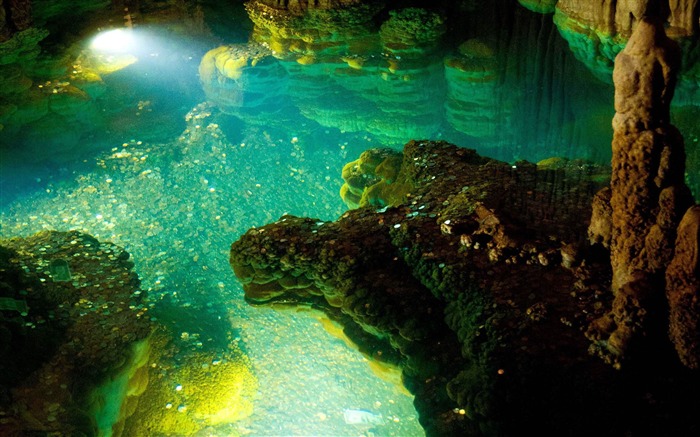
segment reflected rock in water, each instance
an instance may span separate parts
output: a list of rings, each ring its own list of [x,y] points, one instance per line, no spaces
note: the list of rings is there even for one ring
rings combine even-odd
[[[479,139],[484,144],[493,145],[514,138],[506,132],[511,125],[501,121],[509,119],[511,101],[500,91],[502,78],[500,76],[495,51],[486,43],[477,39],[471,39],[462,43],[454,54],[448,55],[444,60],[447,95],[445,101],[446,118],[455,130]]]
[[[678,41],[683,46],[686,58],[681,75],[681,82],[689,82],[681,85],[696,93],[700,77],[692,67],[695,62],[692,53],[697,51],[697,41],[698,17],[700,6],[695,0],[679,0],[668,2],[663,7],[649,0],[633,2],[618,2],[614,1],[586,2],[571,0],[559,0],[556,5],[554,20],[561,34],[569,43],[571,49],[577,58],[585,64],[598,77],[607,82],[611,80],[614,58],[625,46],[638,22],[647,15],[666,17],[667,32],[668,36]],[[693,98],[690,96],[682,96],[682,99]]]
[[[378,29],[373,19],[383,6],[377,2],[345,2],[311,5],[294,3],[285,6],[252,0],[245,5],[254,27],[250,42],[266,47],[288,74],[285,78],[276,72],[265,77],[269,80],[287,81],[287,95],[279,95],[278,85],[271,87],[251,79],[245,86],[245,93],[268,96],[279,103],[291,100],[296,108],[283,107],[288,117],[297,112],[323,126],[350,132],[368,132],[387,145],[403,144],[408,138],[433,136],[440,130],[443,114],[431,102],[444,95],[441,52],[440,44],[445,31],[444,20],[439,14],[418,8],[409,8],[390,12],[388,19]],[[214,102],[224,101],[224,110],[237,102],[246,108],[246,102],[235,87],[226,87],[227,80],[217,84],[206,75],[203,79],[208,98]],[[209,52],[201,65],[210,63]],[[240,72],[243,80],[247,73]]]
[[[550,13],[554,12],[556,4],[559,0],[518,0],[519,3],[524,7],[534,12],[541,13]]]
[[[446,30],[444,18],[437,13],[417,8],[407,8],[396,11],[390,11],[390,17],[381,25],[379,36],[386,67],[380,70],[381,80],[376,82],[376,91],[366,97],[375,102],[380,112],[370,124],[368,130],[378,135],[382,132],[392,132],[396,142],[403,143],[403,138],[421,138],[434,137],[439,130],[443,118],[442,107],[434,104],[435,98],[444,99],[444,82],[442,68],[442,48],[441,43]]]
[[[287,74],[271,51],[261,44],[248,43],[223,46],[211,50],[204,55],[199,65],[199,77],[208,100],[216,105],[222,113],[234,115],[251,124],[267,123],[274,114],[290,110],[287,93]]]

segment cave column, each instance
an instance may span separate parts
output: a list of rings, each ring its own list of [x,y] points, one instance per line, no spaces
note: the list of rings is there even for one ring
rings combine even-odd
[[[680,65],[680,51],[676,43],[667,37],[660,20],[644,18],[637,25],[626,47],[616,58],[613,78],[615,86],[615,115],[613,119],[612,170],[610,193],[610,254],[612,273],[613,308],[609,314],[593,323],[587,335],[601,347],[602,354],[618,365],[635,342],[667,328],[665,289],[665,273],[674,255],[677,228],[683,215],[692,204],[692,197],[685,183],[685,153],[682,135],[670,122],[670,106]]]

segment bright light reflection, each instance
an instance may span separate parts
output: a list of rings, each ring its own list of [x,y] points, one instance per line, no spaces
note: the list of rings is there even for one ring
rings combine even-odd
[[[96,51],[106,53],[125,53],[135,48],[135,38],[132,30],[128,29],[113,29],[111,30],[99,33],[92,41],[90,47]]]

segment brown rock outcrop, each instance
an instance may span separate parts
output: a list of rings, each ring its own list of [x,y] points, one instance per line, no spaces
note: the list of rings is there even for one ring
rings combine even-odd
[[[691,198],[684,182],[685,158],[683,140],[677,129],[670,124],[670,103],[673,96],[680,56],[676,44],[665,36],[661,23],[646,20],[639,23],[625,50],[617,57],[614,74],[616,115],[613,120],[613,148],[611,189],[612,223],[611,259],[613,270],[613,292],[629,282],[636,271],[657,274],[667,266],[672,254],[672,244],[680,217],[691,204]]]
[[[626,38],[632,34],[635,24],[646,15],[668,15],[668,20],[675,34],[682,36],[692,35],[697,30],[700,7],[697,0],[671,0],[667,1],[643,0],[605,0],[596,2],[592,1],[585,2],[574,0],[559,0],[556,7],[560,12],[577,21],[585,24],[598,31],[603,32],[611,36],[618,34]]]
[[[697,32],[698,27],[700,24],[700,2],[697,0],[669,0],[669,18],[670,28],[668,32],[672,32],[679,36],[689,36]]]
[[[678,228],[674,257],[666,272],[666,295],[669,301],[670,317],[670,337],[683,364],[692,369],[700,369],[700,294],[700,206],[696,205],[686,212]]]
[[[100,386],[125,371],[133,362],[136,348],[149,334],[151,326],[137,274],[133,271],[129,253],[111,243],[99,241],[89,235],[75,231],[67,232],[43,231],[29,237],[0,240],[0,384],[0,436],[51,435],[99,435],[94,417],[105,405],[98,406]]]
[[[677,129],[670,124],[670,105],[680,64],[680,56],[678,46],[666,36],[660,21],[643,19],[637,26],[625,50],[618,55],[613,76],[616,87],[611,187],[610,196],[611,231],[610,244],[612,275],[611,287],[615,297],[612,311],[605,317],[593,323],[588,334],[616,364],[625,356],[634,341],[646,335],[654,324],[665,325],[659,305],[663,305],[664,274],[673,256],[677,227],[682,215],[692,203],[692,197],[684,182],[685,158],[683,139]],[[594,217],[593,223],[605,223],[606,218]],[[601,234],[600,230],[592,231],[593,235]]]

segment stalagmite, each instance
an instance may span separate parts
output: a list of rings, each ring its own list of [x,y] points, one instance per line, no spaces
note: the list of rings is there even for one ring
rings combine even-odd
[[[606,316],[594,322],[588,334],[617,365],[626,355],[633,343],[647,335],[656,326],[665,326],[663,293],[666,269],[673,258],[677,227],[683,214],[692,203],[692,197],[684,182],[685,154],[682,135],[670,123],[670,107],[680,63],[680,53],[677,45],[666,36],[660,22],[645,18],[639,22],[626,47],[617,57],[613,76],[615,84],[615,107],[610,207],[612,228],[610,245],[612,274],[611,287],[615,297],[612,311]]]
[[[688,210],[679,225],[674,257],[666,273],[666,294],[669,301],[670,311],[670,337],[683,364],[690,368],[700,369],[700,206],[696,205]]]

